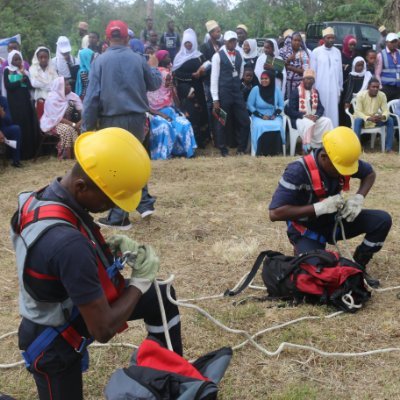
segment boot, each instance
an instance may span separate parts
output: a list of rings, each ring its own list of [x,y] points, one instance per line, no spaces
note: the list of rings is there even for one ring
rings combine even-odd
[[[366,267],[368,263],[372,258],[373,257],[373,253],[360,250],[358,246],[353,256],[355,262],[361,266],[363,267],[364,273],[364,278],[369,286],[373,288],[378,288],[380,284],[379,280],[374,278],[367,273],[366,271]]]

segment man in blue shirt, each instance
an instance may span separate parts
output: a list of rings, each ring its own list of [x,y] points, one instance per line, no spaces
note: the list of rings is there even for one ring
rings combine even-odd
[[[158,62],[156,56],[150,56],[148,63],[141,55],[133,52],[127,45],[128,39],[128,26],[122,21],[111,21],[106,28],[106,35],[110,42],[110,46],[107,51],[96,58],[93,62],[89,77],[89,84],[84,101],[83,130],[94,130],[98,128],[119,127],[127,130],[133,134],[143,143],[144,137],[145,114],[149,109],[147,97],[147,91],[156,91],[161,85],[161,75],[157,68]],[[103,226],[110,226],[124,230],[130,229],[129,214],[116,207],[111,209],[107,218],[101,218],[98,222]],[[137,210],[143,218],[153,213],[155,200],[148,192],[147,186],[143,189],[142,198]]]
[[[381,249],[392,224],[391,216],[386,211],[362,209],[365,197],[373,185],[376,175],[371,165],[359,159],[361,152],[361,145],[356,135],[351,129],[344,127],[338,127],[326,133],[323,138],[323,148],[315,150],[309,155],[289,164],[280,180],[269,206],[269,213],[271,221],[286,221],[288,226],[287,234],[297,254],[317,249],[325,249],[327,243],[333,244],[333,233],[337,241],[343,239],[341,231],[333,232],[335,221],[339,210],[342,217],[346,238],[352,238],[365,233],[364,239],[354,252],[354,260],[365,268],[374,254]],[[355,195],[350,195],[346,201],[339,192],[348,189],[349,177],[360,179],[360,185]],[[379,281],[365,273],[366,281],[372,286],[378,287]]]
[[[160,45],[161,49],[168,51],[172,62],[180,48],[181,44],[180,36],[175,30],[175,25],[173,20],[169,20],[167,24],[167,32],[163,33],[160,39]]]

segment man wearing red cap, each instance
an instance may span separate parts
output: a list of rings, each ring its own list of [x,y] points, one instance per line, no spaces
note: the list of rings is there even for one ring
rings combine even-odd
[[[161,84],[161,75],[157,68],[159,62],[155,56],[150,56],[148,61],[142,56],[132,51],[127,45],[129,37],[127,24],[121,20],[110,21],[106,29],[106,36],[110,43],[110,47],[93,62],[86,96],[84,101],[83,126],[85,130],[95,130],[99,128],[116,127],[124,128],[133,134],[143,143],[144,137],[145,112],[149,111],[147,92],[157,90]],[[100,218],[99,223],[104,226],[110,226],[125,230],[130,229],[129,214],[118,208],[111,209],[107,218]],[[142,198],[137,210],[143,218],[154,212],[154,205],[155,199],[148,194],[147,186],[143,189]]]

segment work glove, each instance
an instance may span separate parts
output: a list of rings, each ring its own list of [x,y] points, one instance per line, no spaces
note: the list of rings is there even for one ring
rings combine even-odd
[[[324,200],[313,204],[315,212],[316,217],[318,217],[325,214],[329,214],[337,212],[338,210],[344,206],[344,200],[340,194],[336,194],[338,195],[331,196],[325,199]]]
[[[131,277],[129,282],[129,286],[134,286],[140,290],[144,294],[151,286],[155,279],[159,269],[160,261],[153,248],[149,245],[140,245],[135,241],[124,235],[115,235],[108,239],[107,241],[113,254],[119,256],[126,256],[126,262],[132,269]],[[129,255],[125,253],[129,251]]]
[[[350,197],[345,203],[344,207],[342,211],[342,217],[348,222],[353,222],[357,216],[358,216],[362,209],[364,201],[364,196],[360,194],[354,194],[356,195]]]

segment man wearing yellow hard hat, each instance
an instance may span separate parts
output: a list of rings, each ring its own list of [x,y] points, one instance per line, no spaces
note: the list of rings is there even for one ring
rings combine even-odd
[[[79,136],[75,143],[76,164],[64,177],[55,179],[50,185],[38,191],[19,194],[18,209],[12,219],[12,238],[15,250],[19,283],[19,303],[22,319],[19,330],[19,346],[23,353],[27,368],[33,375],[40,399],[83,399],[82,372],[87,366],[87,347],[92,341],[107,342],[117,333],[125,329],[127,320],[143,318],[150,335],[165,343],[162,319],[153,282],[158,271],[159,261],[151,246],[140,245],[125,236],[117,235],[106,243],[90,213],[104,212],[115,205],[128,212],[135,209],[140,201],[142,189],[150,178],[151,166],[149,158],[140,142],[129,132],[120,128],[107,128],[96,132],[88,132]],[[165,290],[161,288],[172,345],[177,353],[182,354],[179,311],[176,306],[168,301]],[[130,279],[124,280],[119,271],[122,265],[112,257],[119,252],[125,253],[128,241],[136,245],[134,256],[128,263],[132,268]]]
[[[365,268],[373,255],[381,249],[392,224],[390,215],[386,211],[363,209],[364,200],[374,183],[376,175],[371,165],[359,159],[361,152],[361,147],[358,137],[349,127],[338,127],[325,133],[323,137],[323,147],[300,159],[289,164],[280,180],[269,206],[269,213],[271,221],[286,221],[288,226],[287,233],[297,255],[311,250],[325,249],[327,243],[333,244],[333,230],[338,209],[343,217],[343,222],[346,238],[352,238],[365,233],[363,241],[356,249],[354,255],[354,260]],[[340,193],[349,189],[350,178],[356,178],[360,180],[360,184],[356,194],[348,196],[346,201]],[[370,286],[377,287],[380,281],[372,278],[365,272],[365,277]],[[335,240],[343,240],[341,232],[335,232]]]

